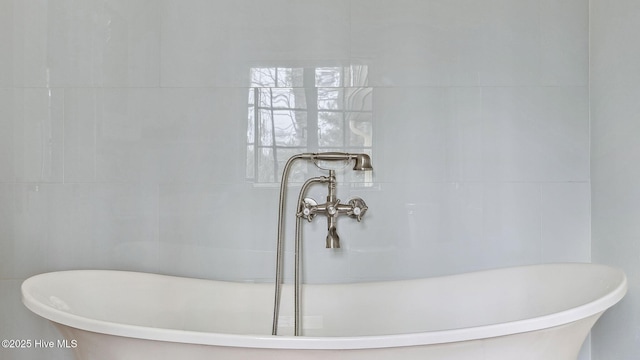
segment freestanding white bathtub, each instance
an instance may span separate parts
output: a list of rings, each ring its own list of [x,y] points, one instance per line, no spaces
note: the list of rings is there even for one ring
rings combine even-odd
[[[626,278],[622,270],[595,264],[546,264],[484,271],[426,279],[334,285],[305,285],[303,289],[303,336],[292,337],[291,287],[284,285],[279,336],[271,336],[273,285],[202,280],[132,272],[85,270],[48,273],[29,278],[22,285],[23,303],[35,313],[54,322],[69,343],[76,344],[75,355],[81,360],[160,359],[345,359],[532,360],[575,360],[585,338],[600,315],[624,296],[627,286]]]

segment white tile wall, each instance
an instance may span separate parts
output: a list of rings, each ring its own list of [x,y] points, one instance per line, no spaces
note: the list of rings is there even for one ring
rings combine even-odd
[[[65,88],[64,105],[64,181],[72,183],[81,182],[92,182],[96,180],[96,135],[97,115],[100,97],[100,90],[91,88]]]
[[[584,40],[585,33],[589,32],[589,0],[575,0],[565,1],[543,0],[539,2],[540,12],[540,41],[541,51],[540,64],[542,71],[540,83],[544,85],[555,86],[565,86],[569,85],[582,86],[588,86],[589,58],[588,60],[589,43]]]
[[[624,269],[629,282],[629,291],[623,300],[603,316],[593,331],[593,358],[598,360],[611,358],[632,359],[640,355],[640,345],[638,341],[639,317],[640,308],[638,300],[640,279],[640,266],[638,260],[640,249],[640,228],[638,220],[640,213],[640,165],[640,146],[637,135],[640,131],[640,122],[638,118],[640,90],[640,72],[637,65],[640,60],[640,47],[635,37],[640,29],[640,5],[637,1],[621,0],[609,1],[591,0],[592,18],[590,29],[592,40],[590,75],[592,83],[591,117],[592,121],[592,229],[593,247],[592,252],[594,261],[609,264]]]
[[[17,91],[14,97],[13,138],[14,145],[13,150],[16,181],[23,182],[61,182],[63,176],[64,108],[63,90],[59,89],[31,88],[25,88]]]
[[[0,1],[0,64],[4,65],[0,68],[0,87],[9,87],[13,86],[13,52],[14,30],[14,18],[13,5],[12,1],[3,0],[5,1]],[[4,93],[2,97],[6,97]]]
[[[485,138],[490,140],[483,143],[485,169],[483,177],[487,180],[510,181],[575,181],[584,182],[589,180],[589,141],[588,92],[585,87],[539,87],[507,88],[483,88],[483,128]]]
[[[590,237],[590,227],[584,225],[590,223],[591,210],[589,201],[590,187],[588,183],[548,183],[541,186],[541,222],[542,258],[546,261],[574,261],[578,262],[587,260],[591,258],[591,243],[581,240]]]
[[[270,281],[273,276],[278,190],[276,186],[256,186],[245,180],[249,76],[251,67],[367,66],[365,85],[372,87],[373,183],[369,188],[342,181],[338,186],[339,199],[362,196],[371,208],[362,223],[340,218],[339,227],[343,250],[324,250],[326,223],[320,219],[305,225],[305,282],[337,282],[431,276],[491,267],[552,261],[590,261],[590,243],[588,41],[588,4],[586,0],[556,2],[549,0],[300,0],[234,0],[36,1],[0,0],[0,284],[3,288],[1,315],[0,339],[40,334],[55,338],[46,324],[20,306],[17,283],[35,273],[70,268],[116,268],[220,279]],[[38,353],[9,354],[16,359],[38,358]],[[313,188],[309,195],[323,200],[323,189]],[[294,203],[299,183],[289,192],[289,205]],[[291,266],[292,244],[287,245],[287,265]],[[349,171],[337,174],[344,181]],[[288,220],[289,236],[294,222]]]
[[[12,182],[15,180],[14,153],[14,134],[13,136],[15,99],[18,91],[10,88],[2,88],[0,91],[0,182]]]

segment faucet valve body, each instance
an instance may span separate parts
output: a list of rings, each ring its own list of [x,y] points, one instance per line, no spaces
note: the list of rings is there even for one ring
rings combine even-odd
[[[368,208],[363,199],[356,197],[349,200],[347,204],[340,203],[340,199],[337,199],[335,193],[337,183],[334,170],[329,170],[330,173],[329,177],[323,177],[323,182],[328,182],[328,195],[325,204],[318,204],[313,198],[306,198],[299,204],[297,216],[305,219],[311,222],[317,214],[323,214],[327,216],[328,228],[328,233],[326,239],[326,248],[340,248],[339,236],[336,229],[337,219],[340,214],[345,214],[350,217],[355,219],[360,222]]]

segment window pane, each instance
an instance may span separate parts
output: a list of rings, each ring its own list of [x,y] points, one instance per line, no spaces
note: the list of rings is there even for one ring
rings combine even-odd
[[[342,94],[344,90],[337,88],[318,88],[318,110],[338,110],[343,109]]]
[[[251,88],[248,93],[246,146],[247,152],[247,179],[257,182],[266,183],[279,182],[283,166],[290,157],[299,153],[315,151],[370,152],[372,147],[372,88],[367,87],[367,66],[353,65],[346,67],[291,68],[266,67],[251,69]],[[296,182],[303,182],[306,178],[308,168],[314,166],[301,161],[291,169],[290,180]],[[370,174],[368,179],[360,174],[347,173],[345,181],[362,178],[366,182],[371,182]],[[313,104],[311,108],[307,107],[309,103]]]
[[[306,138],[305,134],[306,124],[306,113],[302,112],[297,112],[293,110],[275,110],[273,113],[273,123],[275,131],[276,146],[297,146],[306,145]]]
[[[341,112],[318,112],[318,145],[321,147],[339,147],[344,146],[344,124]]]
[[[250,74],[251,80],[251,87],[276,87],[276,68],[251,68]]]
[[[316,68],[315,75],[315,87],[339,87],[343,86],[342,77],[342,67],[322,67]]]

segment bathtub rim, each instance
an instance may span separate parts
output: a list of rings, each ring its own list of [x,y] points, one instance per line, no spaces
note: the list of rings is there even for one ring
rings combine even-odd
[[[191,278],[134,271],[108,270],[68,270],[51,272],[35,275],[25,280],[21,287],[23,304],[34,313],[50,321],[75,328],[96,333],[149,340],[219,346],[276,349],[303,349],[336,350],[385,348],[449,343],[482,339],[534,331],[558,326],[600,315],[623,298],[627,292],[628,284],[626,275],[620,268],[592,263],[549,263],[535,265],[513,266],[469,272],[474,273],[489,272],[519,268],[530,268],[553,265],[588,266],[599,266],[618,273],[621,281],[605,295],[595,300],[573,308],[538,317],[486,325],[455,329],[411,333],[380,335],[322,337],[302,336],[275,336],[271,335],[210,333],[205,332],[148,327],[93,319],[66,312],[42,303],[29,293],[30,288],[39,276],[76,272],[117,273],[129,273],[183,279]],[[460,276],[468,273],[443,276]]]

